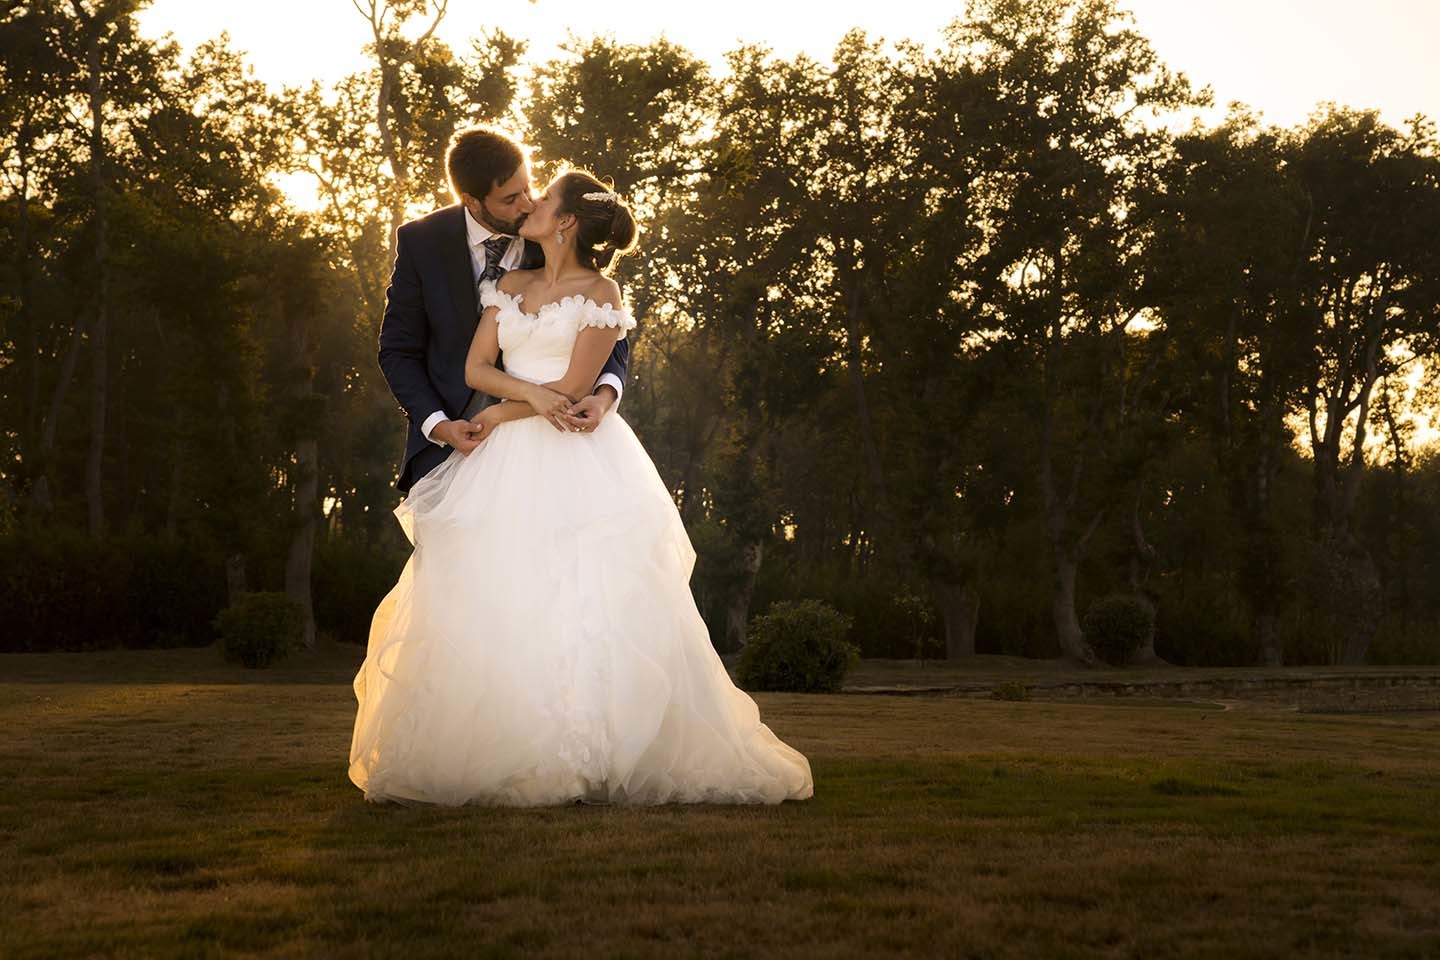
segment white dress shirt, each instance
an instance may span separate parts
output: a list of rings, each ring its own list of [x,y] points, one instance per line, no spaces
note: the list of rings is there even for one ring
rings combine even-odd
[[[477,283],[485,268],[489,252],[483,245],[485,241],[499,234],[475,219],[465,207],[465,225],[474,278]],[[522,239],[514,237],[500,260],[500,266],[508,271],[517,267],[522,258],[524,243]],[[443,410],[437,410],[427,417],[422,425],[422,434],[434,444],[445,446],[445,442],[430,436],[434,427],[448,418]],[[617,396],[611,411],[617,406],[624,387],[620,380],[614,373],[603,373],[597,381],[592,391],[604,383],[613,386]]]

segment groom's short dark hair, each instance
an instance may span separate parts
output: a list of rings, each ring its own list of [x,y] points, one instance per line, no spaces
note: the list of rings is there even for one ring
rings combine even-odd
[[[456,131],[452,137],[446,155],[446,166],[452,192],[458,202],[462,191],[482,201],[495,186],[511,177],[526,159],[519,142],[495,127],[477,126]]]

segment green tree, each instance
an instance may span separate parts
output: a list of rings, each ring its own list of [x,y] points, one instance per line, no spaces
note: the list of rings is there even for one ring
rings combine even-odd
[[[1306,351],[1299,283],[1314,225],[1307,198],[1286,163],[1284,131],[1261,128],[1251,114],[1236,107],[1223,125],[1179,138],[1159,211],[1147,287],[1178,349],[1174,382],[1180,387],[1183,420],[1198,429],[1210,451],[1212,469],[1225,486],[1228,519],[1242,545],[1232,565],[1236,589],[1243,595],[1256,630],[1257,658],[1268,666],[1284,662],[1279,622],[1290,590],[1281,567],[1284,532],[1275,501],[1279,472],[1290,459],[1291,434],[1284,419],[1299,402]]]
[[[1430,240],[1440,231],[1440,170],[1434,126],[1418,120],[1405,133],[1385,126],[1374,111],[1358,112],[1329,108],[1320,112],[1296,138],[1289,157],[1313,214],[1314,228],[1302,277],[1309,357],[1303,402],[1314,463],[1314,599],[1330,605],[1336,626],[1331,655],[1336,663],[1362,663],[1380,619],[1381,584],[1371,550],[1355,534],[1353,516],[1366,472],[1366,451],[1377,388],[1417,357],[1435,354],[1440,327],[1440,261]]]
[[[1143,121],[1198,102],[1185,80],[1162,67],[1149,44],[1109,0],[979,0],[946,31],[951,44],[944,68],[972,91],[956,120],[956,143],[982,165],[973,195],[973,218],[982,230],[984,254],[975,261],[974,309],[985,325],[1024,345],[1033,384],[1037,472],[1052,560],[1052,608],[1056,634],[1064,654],[1088,665],[1098,662],[1083,637],[1076,613],[1076,578],[1088,542],[1121,497],[1099,482],[1120,418],[1126,337],[1145,306],[1139,291],[1149,226],[1133,214],[1155,184],[1166,153],[1166,133]]]

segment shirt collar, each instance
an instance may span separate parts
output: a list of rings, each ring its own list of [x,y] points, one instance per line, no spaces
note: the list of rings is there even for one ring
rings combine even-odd
[[[468,208],[462,207],[464,211],[467,239],[470,246],[474,247],[495,236],[505,236],[494,231],[484,224],[476,220],[470,213]]]

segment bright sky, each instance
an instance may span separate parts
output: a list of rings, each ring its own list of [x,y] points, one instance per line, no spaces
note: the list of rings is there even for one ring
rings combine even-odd
[[[1440,120],[1440,58],[1434,51],[1440,32],[1440,0],[1156,0],[1128,0],[1138,24],[1168,64],[1187,73],[1197,85],[1212,84],[1221,105],[1239,99],[1261,110],[1268,120],[1287,125],[1301,123],[1320,100],[1381,109],[1387,120],[1397,124],[1419,112]],[[963,0],[944,5],[928,0],[829,0],[821,4],[759,0],[687,3],[683,0],[512,0],[504,4],[474,0],[453,0],[439,35],[458,49],[491,24],[529,42],[531,58],[549,59],[569,31],[583,37],[606,32],[625,42],[642,42],[662,35],[713,62],[742,41],[764,43],[786,57],[802,51],[825,60],[848,28],[859,26],[875,37],[937,43],[941,26],[964,10]],[[362,51],[370,29],[349,0],[155,0],[140,16],[143,31],[154,37],[171,31],[186,48],[228,30],[235,47],[247,51],[258,75],[272,85],[334,81],[365,66]]]

